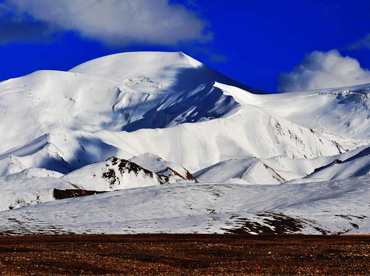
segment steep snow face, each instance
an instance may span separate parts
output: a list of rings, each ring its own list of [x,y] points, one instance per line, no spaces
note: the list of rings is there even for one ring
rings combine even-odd
[[[242,159],[234,159],[223,161],[212,166],[204,169],[195,173],[195,176],[201,181],[217,183],[227,183],[250,184],[278,184],[282,183],[287,180],[284,178],[271,167],[264,163],[260,160],[254,157],[250,158]]]
[[[246,156],[254,156],[258,158],[271,158],[277,156],[285,156],[289,158],[313,158],[319,156],[335,155],[343,151],[337,143],[326,138],[320,134],[294,124],[284,119],[275,117],[261,109],[251,106],[247,106],[226,117],[192,124],[180,124],[171,128],[159,129],[143,129],[132,132],[118,132],[102,131],[93,133],[77,131],[64,134],[56,133],[40,137],[21,148],[10,151],[0,157],[5,158],[10,155],[15,156],[22,164],[23,168],[37,167],[57,171],[64,174],[92,163],[104,160],[114,155],[120,158],[128,159],[141,154],[148,153],[156,154],[171,162],[179,164],[193,172],[232,158],[242,159]]]
[[[235,231],[255,234],[262,233],[277,233],[279,228],[281,233],[329,234],[348,233],[370,233],[370,222],[368,209],[369,189],[369,176],[345,180],[303,184],[287,184],[263,186],[256,186],[229,184],[172,184],[125,190],[66,200],[61,200],[0,213],[0,231],[15,234],[40,233],[110,233],[114,234],[135,233],[231,233]]]
[[[43,178],[60,178],[64,175],[62,174],[51,170],[36,168],[29,168],[31,169],[26,169],[20,172],[12,174],[7,175],[2,178],[0,178],[0,181],[4,180],[8,182],[25,179],[32,178],[36,179],[37,178],[41,180],[39,181],[43,181],[42,177]]]
[[[147,153],[141,155],[133,157],[129,161],[133,162],[148,170],[149,170],[158,174],[164,175],[169,177],[170,182],[179,182],[188,181],[197,182],[194,176],[185,168],[177,164],[163,160],[162,158],[156,155]]]
[[[16,156],[8,155],[7,156],[0,160],[0,177],[21,172],[22,171],[26,168],[25,167],[20,160]]]
[[[120,120],[123,124],[122,130],[129,131],[133,131],[144,128],[162,128],[169,127],[188,122],[193,123],[201,121],[205,121],[226,116],[236,110],[239,106],[232,96],[225,95],[223,91],[215,86],[213,82],[209,84],[202,84],[184,92],[184,93],[167,95],[139,94],[136,92],[127,92],[113,107],[114,111],[119,114]]]
[[[8,80],[0,83],[0,113],[2,120],[0,126],[0,133],[7,133],[6,137],[1,137],[0,152],[6,151],[14,147],[18,147],[45,134],[53,131],[62,132],[67,132],[74,129],[90,131],[95,131],[104,128],[104,125],[112,122],[112,114],[111,110],[116,100],[118,91],[113,82],[88,76],[71,73],[51,71],[40,71],[21,78]]]
[[[370,147],[362,147],[348,154],[338,156],[331,162],[327,165],[317,168],[313,173],[308,176],[304,178],[304,181],[320,181],[335,179],[343,179],[357,177],[370,174]]]
[[[6,172],[6,168],[13,173],[33,167],[42,168],[55,171],[64,174],[92,163],[104,160],[114,155],[118,155],[122,158],[131,158],[133,155],[125,151],[113,146],[109,142],[114,135],[112,132],[106,132],[104,136],[108,142],[106,143],[88,132],[77,131],[64,134],[58,133],[46,134],[31,141],[22,147],[14,149],[0,155],[0,168],[4,167],[2,175],[11,174]],[[12,157],[12,162],[5,161]]]
[[[316,131],[326,132],[357,140],[361,146],[363,140],[366,140],[368,145],[370,138],[370,130],[369,126],[370,120],[370,84],[359,85],[359,86],[332,89],[273,95],[254,95],[248,98],[250,104],[256,105],[268,110],[273,113],[285,118],[300,125],[303,125]]]
[[[65,134],[55,133],[42,136],[17,149],[9,151],[1,155],[0,159],[11,155],[16,157],[22,165],[22,169],[36,167],[57,171],[64,174],[92,163],[104,160],[113,155],[122,158],[130,158],[145,153],[150,153],[158,155],[169,161],[183,166],[193,172],[232,158],[242,159],[246,156],[255,156],[259,158],[270,158],[281,155],[290,158],[313,158],[319,156],[334,155],[344,151],[336,142],[328,139],[319,133],[315,133],[308,129],[301,127],[281,118],[275,117],[261,109],[253,106],[248,106],[226,117],[192,124],[180,124],[170,128],[160,129],[146,129],[130,132],[118,132],[102,131],[93,133],[85,132],[72,132]]]
[[[334,155],[343,151],[337,143],[307,129],[294,124],[284,119],[275,117],[261,109],[253,106],[246,107],[227,117],[194,124],[183,124],[163,129],[144,129],[128,133],[126,132],[116,133],[119,140],[111,144],[128,150],[133,156],[149,152],[162,157],[166,160],[179,164],[194,172],[222,161],[234,158],[242,158],[250,155],[260,158],[269,158],[281,155],[291,158],[312,158],[325,155]],[[102,134],[96,133],[94,134],[104,139]]]
[[[132,162],[123,159],[119,159],[115,157],[111,157],[104,162],[100,162],[86,166],[62,177],[63,180],[73,184],[76,187],[86,190],[107,191],[156,185],[164,184],[169,182],[169,177],[162,175],[158,175]]]
[[[59,143],[52,138],[59,138],[55,135],[44,135],[27,144],[22,147],[6,152],[0,155],[0,162],[2,162],[1,158],[5,158],[5,160],[10,157],[13,158],[12,160],[17,160],[18,163],[12,162],[12,166],[14,166],[13,164],[18,164],[19,170],[14,172],[19,172],[24,169],[28,169],[34,167],[38,168],[42,168],[62,173],[66,173],[71,171],[75,168],[68,163],[63,159],[64,152],[55,145]]]
[[[356,154],[360,150],[357,150],[331,156],[323,156],[315,158],[300,158],[294,159],[283,156],[279,156],[267,159],[252,157],[241,159],[232,159],[223,161],[194,173],[195,177],[201,182],[224,183],[255,184],[279,184],[287,182],[291,183],[310,182],[323,181],[328,179],[328,176],[322,178],[316,177],[316,172],[327,167],[330,163],[337,163],[338,158],[348,158]]]

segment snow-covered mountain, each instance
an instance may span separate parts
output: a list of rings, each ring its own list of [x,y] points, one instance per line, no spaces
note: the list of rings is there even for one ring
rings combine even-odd
[[[86,190],[107,191],[139,187],[158,185],[167,183],[176,182],[177,177],[170,175],[158,174],[152,171],[146,169],[131,161],[115,158],[117,157],[111,157],[105,161],[95,163],[74,171],[62,177],[63,180],[72,183],[80,189]]]
[[[370,84],[350,87],[274,95],[250,88],[223,75],[182,53],[138,52],[112,55],[87,62],[76,67],[67,72],[51,71],[39,71],[23,77],[0,82],[0,148],[0,190],[8,198],[0,201],[1,210],[51,201],[55,200],[53,189],[98,192],[124,189],[118,197],[125,196],[131,189],[140,187],[142,193],[151,188],[145,186],[164,185],[175,193],[184,184],[189,194],[196,193],[198,188],[229,184],[242,193],[248,191],[235,184],[251,186],[249,192],[259,188],[250,185],[275,185],[274,189],[264,186],[265,192],[289,189],[292,197],[299,197],[301,186],[297,184],[339,179],[356,178],[358,183],[365,183],[370,170],[369,148],[370,144]],[[320,184],[316,184],[315,192],[320,193]],[[265,211],[273,212],[278,204]],[[257,201],[258,212],[263,212]],[[204,185],[199,183],[217,183]],[[222,188],[224,192],[230,188]]]

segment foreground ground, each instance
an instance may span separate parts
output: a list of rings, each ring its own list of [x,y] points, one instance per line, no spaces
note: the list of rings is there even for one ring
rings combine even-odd
[[[351,274],[364,275],[370,271],[370,236],[314,236],[292,235],[263,235],[259,236],[243,235],[164,235],[83,235],[61,236],[46,236],[0,237],[0,270],[3,275],[27,274],[31,275],[82,274],[169,274],[173,275],[180,274],[194,275],[217,274],[239,275],[244,274],[264,274],[347,275]]]

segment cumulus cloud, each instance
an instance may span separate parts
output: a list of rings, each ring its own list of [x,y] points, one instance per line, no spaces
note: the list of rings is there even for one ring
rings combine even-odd
[[[193,40],[203,42],[212,39],[212,33],[207,30],[207,23],[183,6],[169,3],[169,0],[57,0],[6,0],[5,3],[8,9],[19,19],[31,18],[32,20],[46,24],[55,29],[78,32],[81,36],[102,41],[107,44],[115,46],[126,45],[132,43],[147,43],[165,45],[173,45],[179,42]]]
[[[308,54],[300,64],[294,68],[292,72],[286,74],[282,74],[279,78],[279,92],[285,92],[320,89],[323,88],[328,88],[341,87],[361,84],[366,83],[370,83],[370,71],[366,69],[361,68],[359,62],[355,59],[348,56],[343,56],[336,50],[331,50],[327,52],[316,51]]]

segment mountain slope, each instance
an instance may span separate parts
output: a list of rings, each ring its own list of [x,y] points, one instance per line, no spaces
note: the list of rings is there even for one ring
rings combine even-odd
[[[216,183],[227,183],[250,184],[279,184],[288,180],[283,177],[271,167],[264,163],[260,160],[254,157],[250,158],[240,159],[232,159],[224,161],[218,163],[195,173],[195,175],[200,181]]]
[[[153,168],[161,169],[161,175],[141,167],[135,163],[125,160],[112,157],[105,161],[92,164],[83,167],[65,175],[54,171],[36,168],[23,169],[19,167],[11,167],[0,179],[0,191],[3,197],[0,201],[0,211],[9,209],[13,209],[34,204],[39,204],[58,199],[98,193],[112,190],[133,188],[185,181],[195,183],[196,181],[190,173],[184,168],[176,164],[161,159],[159,160],[152,158],[148,164],[148,159],[143,159],[145,155],[136,157],[136,159],[150,165]],[[4,160],[16,165],[16,159],[12,156]],[[162,170],[165,165],[165,170]]]
[[[1,153],[23,145],[45,134],[53,131],[60,132],[66,132],[76,129],[90,131],[95,131],[101,129],[103,124],[112,121],[111,110],[117,96],[117,89],[113,82],[88,76],[65,72],[49,71],[39,71],[24,77],[13,79],[0,83],[0,106],[2,122],[0,125],[0,131],[8,136],[0,138],[0,151]]]
[[[169,177],[164,175],[160,175],[146,169],[145,169],[133,162],[122,159],[119,159],[115,157],[111,157],[105,161],[92,164],[84,167],[68,174],[62,177],[63,180],[73,184],[74,186],[84,190],[107,191],[148,186],[164,184],[170,182]]]
[[[318,133],[313,133],[308,129],[296,125],[284,119],[275,117],[261,109],[251,106],[246,107],[227,117],[193,124],[183,124],[163,129],[142,129],[137,131],[114,133],[119,140],[111,141],[112,145],[129,150],[130,154],[137,155],[144,153],[152,153],[162,157],[167,160],[182,165],[190,170],[190,172],[194,172],[219,162],[233,158],[242,158],[250,155],[260,158],[268,158],[282,155],[292,158],[312,158],[324,155],[334,155],[344,151],[335,141],[327,139]],[[105,133],[95,133],[95,135],[104,139]]]
[[[13,175],[7,178],[0,178],[0,191],[1,195],[0,206],[0,211],[18,208],[30,205],[39,204],[55,200],[53,193],[54,189],[71,189],[76,188],[69,183],[55,177],[48,177],[46,174],[53,175],[44,171],[42,172],[38,172],[38,177],[33,177],[26,172],[21,175]],[[45,177],[39,176],[43,174]]]
[[[359,146],[364,139],[368,145],[370,137],[370,128],[368,127],[370,122],[369,110],[370,106],[370,83],[356,86],[340,88],[326,89],[312,91],[282,94],[260,96],[256,95],[249,97],[249,103],[267,109],[271,112],[287,119],[299,125],[303,125],[316,131],[330,133],[341,136],[345,138],[350,138],[358,141]]]
[[[317,168],[313,173],[304,178],[304,181],[318,181],[322,180],[343,179],[357,177],[366,175],[370,175],[370,147],[364,147],[356,150],[353,154],[340,156],[327,165],[322,167]]]
[[[80,198],[61,200],[8,211],[0,212],[0,232],[16,234],[39,233],[108,233],[114,234],[133,233],[234,233],[276,233],[277,229],[281,233],[329,234],[346,233],[369,233],[369,217],[367,204],[369,196],[369,176],[347,180],[302,184],[290,184],[254,186],[230,184],[180,184],[164,185],[117,191]]]
[[[170,182],[189,181],[193,181],[197,182],[193,175],[185,168],[177,164],[163,160],[161,157],[149,153],[145,153],[134,157],[128,160],[135,163],[146,169],[158,174],[164,175],[168,177]]]

